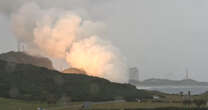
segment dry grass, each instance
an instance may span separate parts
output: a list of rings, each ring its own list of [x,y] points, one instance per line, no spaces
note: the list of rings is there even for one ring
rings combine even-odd
[[[185,106],[181,103],[175,103],[178,102],[182,102],[183,98],[181,96],[177,95],[167,95],[166,98],[161,99],[162,102],[153,102],[149,101],[140,103],[136,102],[116,102],[106,103],[96,104],[92,104],[89,109],[92,110],[117,110],[128,109],[147,108],[154,108],[173,107],[183,107]],[[81,102],[74,102],[69,105],[65,105],[65,106],[60,104],[54,105],[50,105],[42,103],[34,102],[27,102],[23,101],[0,98],[0,110],[20,110],[21,107],[21,110],[36,110],[38,106],[39,107],[47,108],[47,110],[80,110],[83,103]],[[207,96],[203,96],[199,95],[201,96],[193,96],[192,99],[204,98],[208,98]],[[193,105],[191,105],[191,107],[196,107]]]

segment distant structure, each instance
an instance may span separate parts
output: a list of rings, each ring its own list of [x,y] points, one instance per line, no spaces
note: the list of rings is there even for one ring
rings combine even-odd
[[[186,69],[186,73],[185,78],[186,80],[189,79],[189,71],[187,67]]]
[[[191,91],[189,89],[188,93],[188,97],[191,97]]]
[[[18,41],[17,46],[17,51],[20,52],[24,52],[25,48],[24,42],[23,44],[22,42]]]
[[[179,93],[182,98],[184,96],[184,92],[182,91]]]
[[[129,70],[129,81],[139,81],[139,70],[135,67],[131,68]]]

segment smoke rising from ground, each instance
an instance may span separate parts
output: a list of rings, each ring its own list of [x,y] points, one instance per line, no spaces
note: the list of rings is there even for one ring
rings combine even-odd
[[[126,71],[127,69],[125,64],[123,61],[125,60],[120,56],[119,55],[118,50],[114,47],[108,42],[104,41],[98,37],[96,36],[91,36],[91,37],[84,39],[81,40],[77,42],[73,43],[69,53],[67,53],[67,62],[73,67],[78,68],[84,70],[90,75],[103,77],[111,80],[119,82],[120,81],[128,81],[126,80],[128,76],[124,75],[128,72]]]
[[[119,82],[128,82],[127,67],[123,58],[120,54],[118,50],[109,42],[102,39],[101,37],[103,34],[105,26],[103,23],[93,21],[85,18],[80,15],[75,11],[69,11],[65,9],[55,8],[43,9],[38,5],[34,2],[24,4],[19,10],[11,15],[12,19],[13,29],[18,40],[18,41],[23,43],[27,45],[26,51],[33,54],[41,54],[55,59],[66,60],[69,66],[77,68],[86,71],[88,75],[96,76],[106,78],[112,81]]]

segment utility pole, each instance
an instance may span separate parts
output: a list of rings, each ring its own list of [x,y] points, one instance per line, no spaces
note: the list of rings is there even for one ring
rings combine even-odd
[[[20,41],[17,41],[17,51],[20,52],[21,50],[21,45]]]
[[[186,80],[189,79],[189,71],[187,67],[186,70],[186,74],[185,78]]]
[[[20,52],[24,52],[25,50],[25,44],[20,41],[18,41],[17,44],[17,51]]]

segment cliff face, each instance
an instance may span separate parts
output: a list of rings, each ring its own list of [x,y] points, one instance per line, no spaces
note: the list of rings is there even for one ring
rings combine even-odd
[[[54,69],[53,66],[52,62],[47,58],[43,57],[41,57],[33,56],[23,52],[15,52],[11,51],[13,52],[3,53],[5,54],[0,54],[0,60],[9,61],[7,62],[12,62],[20,64],[31,64],[35,66],[44,67],[50,69]]]

